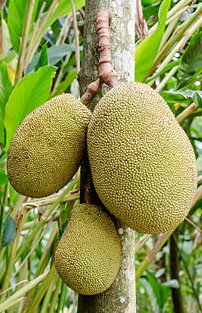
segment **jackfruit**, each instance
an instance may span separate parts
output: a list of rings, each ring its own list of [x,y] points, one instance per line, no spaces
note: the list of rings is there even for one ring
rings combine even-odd
[[[106,208],[121,221],[138,232],[155,234],[164,232],[174,227],[184,219],[190,209],[196,189],[196,164],[194,152],[187,136],[176,120],[169,107],[160,95],[147,85],[140,83],[122,83],[105,94],[96,107],[89,125],[87,138],[88,142],[88,151],[93,181],[99,197]]]
[[[100,207],[89,204],[82,204],[77,207],[72,209],[70,219],[66,228],[56,248],[54,259],[54,263],[55,267],[63,281],[74,290],[80,294],[87,295],[94,295],[103,292],[109,288],[115,279],[120,267],[121,259],[121,243],[112,220],[109,217]]]
[[[87,127],[92,113],[79,101],[70,94],[63,94],[52,99],[29,114],[20,125],[15,133],[9,150],[7,166],[8,175],[11,185],[21,194],[32,197],[42,197],[47,196],[56,192],[64,186],[72,177],[78,169],[85,148],[86,142]]]

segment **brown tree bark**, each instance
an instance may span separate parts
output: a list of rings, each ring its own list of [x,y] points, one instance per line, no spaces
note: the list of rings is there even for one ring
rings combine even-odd
[[[102,10],[109,10],[111,15],[111,22],[110,29],[111,35],[112,61],[114,70],[118,73],[118,77],[120,81],[134,81],[134,45],[135,37],[134,33],[135,29],[135,0],[87,0],[86,3],[84,32],[84,55],[80,75],[81,94],[83,95],[87,87],[90,83],[98,78],[98,62],[99,58],[98,45],[98,38],[96,30],[96,21],[97,13]],[[122,262],[120,271],[115,281],[109,289],[104,293],[93,296],[83,296],[79,295],[78,306],[78,313],[136,313],[135,291],[134,236],[134,232],[129,228],[116,221],[116,226],[122,242]],[[90,170],[87,153],[82,163],[81,178],[81,201],[91,203],[99,203],[99,200],[94,189],[90,174]],[[88,105],[92,111],[100,98],[97,94]]]

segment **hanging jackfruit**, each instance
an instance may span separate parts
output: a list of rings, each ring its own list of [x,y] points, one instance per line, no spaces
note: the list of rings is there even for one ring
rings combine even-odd
[[[161,96],[147,85],[140,83],[122,83],[105,94],[96,107],[88,128],[88,151],[93,181],[98,195],[106,208],[120,220],[138,232],[155,234],[164,232],[180,223],[186,216],[191,207],[192,202],[196,189],[196,164],[194,152],[187,136],[176,120],[170,109]]]

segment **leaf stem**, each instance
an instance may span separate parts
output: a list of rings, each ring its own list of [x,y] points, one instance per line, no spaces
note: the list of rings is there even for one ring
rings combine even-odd
[[[57,280],[55,289],[53,293],[52,299],[50,305],[49,313],[54,313],[55,311],[56,305],[60,291],[61,290],[62,282],[61,278],[58,276],[57,275]]]
[[[174,232],[175,228],[174,228],[161,235],[159,238],[156,243],[154,247],[151,251],[142,262],[138,269],[137,268],[136,275],[136,281],[138,281],[138,280],[142,275],[147,268],[149,264],[153,261],[158,251],[159,252],[163,246],[167,241],[170,237],[173,232]]]
[[[2,291],[6,290],[7,289],[9,285],[10,279],[12,272],[16,254],[18,242],[19,241],[22,224],[24,218],[23,214],[20,214],[18,219],[17,230],[17,235],[11,247],[11,249],[10,253],[7,267],[6,272],[2,285]],[[2,294],[1,299],[2,300],[4,300],[6,298],[7,292],[6,292]]]
[[[202,307],[200,303],[199,296],[197,293],[197,292],[194,286],[194,282],[192,276],[189,271],[188,267],[185,261],[184,256],[178,245],[175,236],[174,238],[176,247],[181,257],[183,265],[189,279],[191,285],[192,291],[198,305],[200,313],[201,311],[202,313]]]
[[[172,59],[176,52],[181,51],[186,43],[193,34],[201,25],[202,21],[202,17],[199,17],[202,12],[202,4],[201,4],[188,20],[178,27],[173,35],[163,48],[160,51],[156,58],[152,67],[145,77],[146,78],[152,75],[152,74],[155,70],[158,64],[163,60],[163,61],[156,71],[156,73],[159,73]],[[180,40],[177,44],[175,43],[179,40]],[[174,49],[172,47],[175,45]],[[169,50],[170,52],[169,54],[168,55]],[[171,52],[170,50],[172,48]]]
[[[0,303],[0,312],[2,312],[6,310],[11,306],[17,303],[13,303],[16,301],[20,302],[21,301],[23,296],[30,290],[38,285],[44,278],[48,276],[49,271],[47,271],[35,279],[31,281],[25,286],[21,288],[21,289],[16,292],[6,300],[5,301]]]
[[[16,83],[20,80],[23,75],[24,62],[25,62],[26,49],[28,41],[32,19],[35,4],[35,0],[29,0],[28,8],[26,14],[26,20],[24,28],[24,30],[20,45],[20,48],[18,61],[16,73],[15,82]]]
[[[7,198],[8,190],[8,184],[6,184],[5,187],[3,195],[4,195],[1,203],[0,204],[0,248],[2,247],[2,243],[3,239],[2,240],[3,234],[3,225],[4,219],[5,207],[5,203]]]
[[[190,105],[178,115],[177,115],[176,119],[179,123],[186,119],[192,112],[198,108],[198,105],[195,103],[193,103]]]
[[[178,66],[173,67],[165,76],[156,89],[157,93],[158,92],[162,91],[170,78],[174,76],[174,75],[180,67],[180,65],[176,65]]]
[[[27,311],[26,303],[24,307],[23,313],[31,313],[35,312],[41,301],[47,290],[50,286],[51,283],[57,274],[55,269],[54,265],[52,265],[50,270],[48,274],[39,288],[38,287],[36,294],[30,304],[30,300],[31,300],[28,296],[27,301],[28,304],[29,302],[29,308]],[[36,277],[35,281],[37,279]]]
[[[59,3],[59,0],[53,0],[46,14],[42,19],[40,14],[37,22],[36,23],[37,26],[34,30],[31,38],[30,41],[25,62],[24,71],[26,71],[28,65],[37,49],[40,42],[43,36],[46,26],[47,21],[54,12]]]
[[[63,282],[62,281],[61,291],[59,296],[58,305],[56,313],[60,313],[62,311],[63,313],[63,310],[65,303],[67,291],[68,286],[67,288],[67,285]]]
[[[76,64],[77,74],[79,73],[80,69],[80,58],[79,41],[79,34],[77,24],[76,14],[73,0],[71,0],[72,11],[73,21],[74,34],[75,40],[75,48]]]

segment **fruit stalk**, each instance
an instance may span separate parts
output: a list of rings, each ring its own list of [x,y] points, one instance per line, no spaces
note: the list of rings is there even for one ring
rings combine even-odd
[[[108,10],[105,10],[98,12],[96,23],[96,27],[98,36],[98,40],[99,44],[98,43],[99,59],[99,78],[95,81],[89,84],[85,93],[80,100],[86,105],[95,95],[99,93],[101,85],[103,82],[111,88],[115,87],[118,83],[118,78],[117,74],[114,70],[112,64],[112,55],[110,43],[110,14]]]

